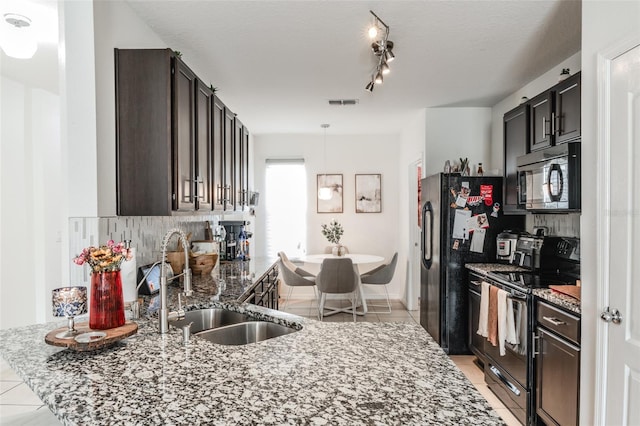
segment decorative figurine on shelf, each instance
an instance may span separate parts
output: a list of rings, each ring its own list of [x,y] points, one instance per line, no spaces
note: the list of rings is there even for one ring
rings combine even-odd
[[[479,164],[478,162],[477,176],[483,176],[484,173],[481,161]]]
[[[559,82],[561,82],[567,79],[570,75],[570,69],[568,68],[563,68],[559,76],[558,81]]]
[[[90,247],[83,249],[82,253],[74,258],[73,262],[79,265],[88,264],[91,269],[91,284],[89,318],[89,328],[94,329],[107,329],[119,327],[125,324],[124,305],[121,272],[121,262],[131,259],[131,253],[126,247],[124,242],[116,243],[110,239],[106,244],[99,247]]]

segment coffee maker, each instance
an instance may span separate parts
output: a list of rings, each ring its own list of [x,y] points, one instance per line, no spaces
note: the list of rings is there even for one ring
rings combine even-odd
[[[512,261],[510,263],[535,271],[540,268],[540,254],[544,241],[544,237],[540,236],[535,236],[527,233],[520,236],[518,239]]]
[[[512,264],[516,249],[519,233],[516,231],[509,230],[505,230],[497,235],[496,241],[497,243],[497,247],[496,256],[497,260],[504,261]]]

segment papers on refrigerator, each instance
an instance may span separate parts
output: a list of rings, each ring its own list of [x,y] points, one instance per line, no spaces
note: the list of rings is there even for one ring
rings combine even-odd
[[[466,240],[469,238],[468,229],[468,221],[472,214],[470,210],[455,210],[454,224],[453,228],[452,237],[454,238]]]

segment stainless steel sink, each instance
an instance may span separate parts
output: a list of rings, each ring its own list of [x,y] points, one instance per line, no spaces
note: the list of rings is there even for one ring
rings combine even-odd
[[[193,335],[203,331],[240,323],[250,321],[250,317],[244,314],[220,308],[209,308],[190,311],[186,312],[185,317],[179,320],[171,321],[171,325],[179,328],[192,322],[190,330]]]
[[[225,345],[243,345],[258,342],[296,332],[298,330],[278,324],[264,321],[250,321],[236,324],[195,333],[199,337],[218,344]]]

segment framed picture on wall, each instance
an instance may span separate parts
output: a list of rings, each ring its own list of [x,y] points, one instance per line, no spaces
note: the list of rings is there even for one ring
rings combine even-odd
[[[343,213],[343,174],[317,174],[317,213]],[[325,191],[329,198],[320,195]]]
[[[355,181],[356,213],[381,213],[381,174],[355,174]]]

